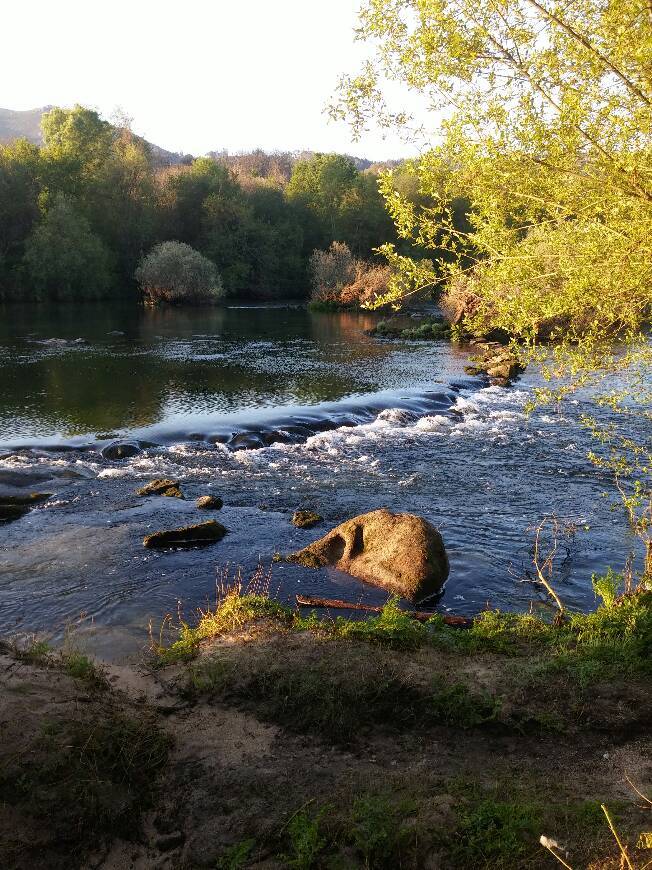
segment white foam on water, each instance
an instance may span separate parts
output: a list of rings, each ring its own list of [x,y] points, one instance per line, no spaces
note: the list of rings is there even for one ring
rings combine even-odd
[[[300,475],[309,477],[313,470],[328,469],[329,473],[350,468],[359,474],[362,466],[366,473],[375,473],[383,459],[383,445],[394,447],[412,443],[417,447],[433,439],[483,439],[490,443],[504,441],[526,424],[527,418],[522,409],[529,395],[524,391],[494,386],[464,390],[449,408],[449,413],[432,413],[420,417],[413,411],[395,407],[382,410],[374,420],[354,426],[343,426],[310,436],[302,443],[278,443],[254,449],[231,451],[222,443],[193,442],[149,449],[133,457],[110,464],[96,454],[87,454],[81,458],[64,455],[59,458],[37,452],[15,454],[0,461],[0,467],[25,469],[46,466],[50,469],[73,470],[81,476],[109,480],[167,477],[188,480],[240,476],[244,470],[254,475]]]

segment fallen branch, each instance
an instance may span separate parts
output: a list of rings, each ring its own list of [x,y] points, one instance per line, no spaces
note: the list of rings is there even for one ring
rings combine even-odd
[[[300,606],[351,610],[381,613],[384,608],[367,604],[350,602],[338,599],[327,599],[309,596],[296,595],[296,603]],[[467,628],[473,626],[473,620],[466,617],[441,615],[433,612],[413,611],[405,610],[406,615],[424,623],[436,615],[440,616],[446,625],[454,627]]]

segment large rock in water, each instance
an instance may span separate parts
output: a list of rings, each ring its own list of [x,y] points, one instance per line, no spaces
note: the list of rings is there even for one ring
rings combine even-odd
[[[448,576],[449,564],[442,538],[437,529],[421,517],[406,513],[394,514],[384,508],[354,518],[343,523],[316,542],[288,557],[290,561],[311,567],[333,566],[363,580],[414,601],[438,593]]]
[[[218,542],[227,532],[226,528],[215,520],[210,520],[199,524],[168,530],[156,532],[146,536],[143,541],[144,546],[151,549],[190,548],[207,546]]]

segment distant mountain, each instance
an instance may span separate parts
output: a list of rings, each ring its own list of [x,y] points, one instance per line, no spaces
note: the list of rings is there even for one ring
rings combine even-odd
[[[50,110],[52,106],[45,107],[24,111],[16,111],[0,108],[0,143],[6,144],[20,138],[25,138],[35,144],[41,144],[42,140],[40,126],[41,118],[44,113]]]
[[[46,106],[41,108],[23,111],[17,111],[0,108],[0,143],[7,144],[20,138],[24,138],[37,145],[42,145],[42,136],[40,126],[42,115],[54,106]],[[143,139],[149,146],[154,164],[158,166],[176,165],[191,162],[192,156],[171,152]]]

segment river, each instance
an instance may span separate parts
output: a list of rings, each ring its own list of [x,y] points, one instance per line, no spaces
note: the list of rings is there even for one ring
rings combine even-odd
[[[463,374],[469,351],[444,342],[376,340],[364,332],[377,320],[373,315],[313,313],[298,304],[183,310],[100,304],[81,307],[13,306],[0,309],[0,487],[5,494],[42,490],[53,497],[19,520],[0,526],[0,634],[44,632],[58,641],[71,629],[91,651],[112,660],[135,654],[146,644],[149,624],[156,630],[166,614],[189,613],[215,598],[216,581],[239,568],[246,579],[260,563],[271,576],[271,593],[291,602],[297,592],[381,603],[387,595],[334,570],[312,570],[272,560],[274,554],[295,551],[349,516],[381,507],[421,514],[441,529],[452,567],[443,595],[428,605],[443,612],[473,614],[487,606],[513,610],[548,606],[540,591],[528,581],[533,527],[550,512],[581,527],[562,551],[557,589],[570,608],[594,607],[591,573],[621,566],[631,544],[604,494],[609,481],[586,460],[587,440],[576,420],[582,409],[578,399],[558,411],[542,409],[527,417],[523,409],[538,374],[529,371],[509,389]],[[203,494],[221,495],[226,505],[216,516],[230,532],[217,546],[192,551],[154,552],[142,548],[143,534],[208,518],[194,507],[194,498]],[[156,476],[179,479],[187,499],[137,497],[134,490]],[[325,518],[314,530],[296,530],[289,520],[298,507],[315,509]],[[114,443],[130,443],[139,452],[120,461],[104,457],[101,450]]]

